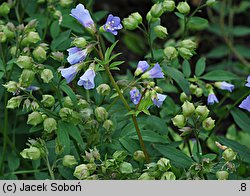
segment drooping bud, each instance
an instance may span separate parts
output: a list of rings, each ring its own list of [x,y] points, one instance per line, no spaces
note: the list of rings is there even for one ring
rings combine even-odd
[[[84,121],[85,121],[89,120],[92,114],[93,114],[93,110],[90,108],[85,108],[81,110],[80,111],[80,112],[82,116]]]
[[[106,96],[110,94],[111,89],[109,85],[105,84],[103,84],[99,85],[96,89],[98,94]]]
[[[229,176],[229,173],[226,171],[217,171],[216,174],[216,178],[217,176],[218,180],[227,180]]]
[[[183,102],[187,101],[191,101],[191,96],[188,97],[185,93],[186,92],[182,92],[180,95],[180,101]]]
[[[87,44],[87,42],[85,38],[83,37],[79,37],[75,38],[72,42],[72,46],[73,45],[79,48],[84,48]]]
[[[164,54],[167,60],[171,61],[177,58],[178,54],[177,50],[173,47],[171,46],[169,46],[164,49]]]
[[[189,14],[190,10],[190,7],[188,3],[186,2],[179,2],[178,7],[177,5],[177,9],[180,13],[185,14]]]
[[[172,12],[175,8],[175,2],[171,0],[164,0],[162,3],[162,5],[164,12]]]
[[[207,118],[208,115],[210,111],[209,110],[206,106],[198,106],[195,110],[195,112],[202,120],[206,118]]]
[[[68,96],[64,98],[63,106],[67,108],[71,108],[72,109],[74,105],[70,97]]]
[[[11,56],[14,57],[15,57],[17,51],[19,51],[19,48],[18,50],[16,46],[12,46],[9,51],[10,51]]]
[[[7,83],[3,85],[7,90],[8,92],[13,93],[17,91],[18,87],[18,83],[14,81],[11,81],[7,82]]]
[[[166,172],[162,174],[161,179],[162,180],[176,180],[176,177],[174,173],[172,172]]]
[[[201,97],[203,94],[203,89],[201,88],[196,88],[195,92],[193,93],[197,96],[195,97]]]
[[[50,107],[54,106],[55,102],[55,98],[51,95],[43,95],[42,98],[41,104],[42,102],[44,106],[49,108]]]
[[[0,43],[5,43],[7,39],[6,34],[5,36],[4,32],[0,32]]]
[[[134,160],[140,162],[146,161],[145,160],[145,155],[143,151],[137,150],[139,151],[135,151],[133,155]]]
[[[43,122],[43,118],[41,114],[39,112],[35,111],[33,112],[32,113],[28,115],[28,119],[27,124],[34,126],[35,126]]]
[[[69,7],[73,2],[73,0],[60,0],[60,6],[65,7]]]
[[[73,155],[65,155],[63,158],[62,162],[63,166],[67,167],[71,167],[78,164],[78,163]]]
[[[62,12],[60,10],[56,10],[53,14],[53,18],[60,21],[62,18]],[[60,22],[59,23],[60,25]]]
[[[232,150],[231,148],[227,148],[222,154],[223,159],[225,159],[227,161],[232,161],[236,159],[237,153]]]
[[[154,32],[155,32],[157,37],[161,39],[165,39],[167,36],[168,35],[167,28],[160,25],[158,25],[154,27]]]
[[[154,18],[158,18],[163,14],[162,3],[157,3],[153,5],[150,11],[151,14]]]
[[[139,25],[140,24],[142,23],[142,19],[141,15],[137,12],[131,14],[126,18],[124,18],[122,22],[124,26],[124,28],[128,30],[132,30],[136,29]]]
[[[32,32],[29,32],[27,36],[23,39],[21,43],[23,46],[27,46],[31,44],[34,44],[41,40],[41,39],[38,33],[36,32],[30,31]]]
[[[79,101],[78,101],[77,105],[80,109],[84,109],[88,107],[89,107],[89,103],[85,100],[83,99],[79,99]]]
[[[99,122],[101,122],[105,121],[108,117],[108,113],[105,108],[101,107],[97,107],[95,110],[95,114],[96,118]]]
[[[0,16],[7,16],[9,14],[10,10],[10,5],[6,2],[5,2],[1,4],[0,7]]]
[[[190,39],[184,39],[186,40],[182,40],[179,44],[180,47],[183,47],[192,51],[196,49],[197,46],[195,42]]]
[[[32,53],[35,59],[40,63],[44,62],[46,59],[46,51],[43,47],[39,46],[35,48]]]
[[[19,107],[23,99],[23,97],[21,96],[15,96],[17,97],[13,97],[9,100],[8,101],[7,106],[5,106],[9,109],[14,109]]]
[[[186,117],[190,116],[194,113],[195,109],[194,104],[189,102],[190,101],[185,101],[182,106],[182,111],[184,116]]]
[[[140,177],[139,176],[138,180],[155,180],[155,177],[151,176],[150,173],[146,172],[144,173],[142,173]]]
[[[41,79],[42,79],[44,83],[48,83],[52,80],[54,76],[53,77],[53,72],[49,69],[44,69],[41,73]]]
[[[31,109],[34,111],[38,109],[39,108],[39,104],[35,101],[34,100],[31,104]]]
[[[66,107],[60,109],[62,110],[59,111],[59,115],[62,119],[67,121],[68,120],[71,118],[73,111],[72,109],[68,108],[64,108]]]
[[[23,158],[34,160],[38,160],[41,156],[41,150],[40,152],[39,148],[32,146],[29,148],[24,149],[21,153],[20,153]]]
[[[7,39],[13,39],[15,36],[14,29],[13,31],[11,30],[6,26],[5,27],[3,30],[3,34],[4,33]],[[14,26],[12,23],[9,23],[6,25],[11,24]]]
[[[126,162],[122,162],[119,167],[119,171],[123,174],[129,174],[133,172],[133,168],[131,163]]]
[[[44,129],[46,132],[50,133],[55,130],[57,129],[57,123],[55,119],[53,118],[46,118],[43,123]]]
[[[90,171],[89,173],[88,168],[86,164],[80,164],[82,165],[78,165],[75,169],[74,174],[73,174],[77,179],[82,180],[86,179],[90,174]]]
[[[19,79],[20,84],[22,87],[26,87],[30,86],[33,81],[35,76],[35,72],[31,70],[27,69],[24,69],[22,72],[22,73]]]
[[[170,161],[171,160],[164,158],[160,158],[162,159],[158,160],[157,165],[159,170],[162,171],[166,171],[171,168]]]
[[[25,69],[31,69],[33,66],[32,58],[28,56],[19,56],[17,60],[16,59],[16,63],[20,68]]]
[[[109,131],[107,132],[113,131],[114,127],[114,125],[112,121],[110,120],[105,120],[104,124],[103,122],[103,128],[107,131]]]
[[[64,54],[62,52],[56,51],[58,52],[52,52],[51,55],[52,58],[57,61],[62,62],[64,61]]]
[[[186,124],[186,120],[185,116],[181,115],[176,115],[175,117],[171,119],[174,125],[178,127],[179,128],[183,128]]]
[[[210,117],[208,118],[207,118],[202,122],[202,126],[205,130],[209,131],[213,129],[215,126],[215,120],[214,120]]]
[[[206,5],[211,7],[211,6],[215,5],[216,1],[217,0],[207,0],[206,3]]]
[[[179,47],[178,50],[178,52],[183,59],[189,60],[193,55],[193,53],[188,49],[183,47]]]
[[[93,157],[97,160],[100,160],[101,156],[97,148],[95,146],[94,149],[92,152]]]

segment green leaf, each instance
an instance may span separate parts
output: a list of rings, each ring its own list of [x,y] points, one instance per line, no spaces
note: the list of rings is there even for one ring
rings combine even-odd
[[[184,168],[188,168],[194,163],[192,159],[181,151],[173,147],[171,147],[167,145],[155,144],[155,148],[165,157],[170,159],[173,164],[177,167]]]
[[[10,171],[14,171],[18,169],[20,165],[20,159],[16,156],[18,155],[14,154],[14,152],[13,152],[9,154],[8,157],[8,164]]]
[[[69,15],[69,13],[63,15],[63,19],[61,25],[62,27],[66,27],[67,29],[71,29],[73,31],[77,33],[82,34],[84,33],[84,29],[83,27],[76,19]]]
[[[148,109],[152,104],[153,106],[153,103],[150,96],[149,96],[146,98],[142,99],[138,108],[138,111],[142,111]]]
[[[58,123],[58,129],[56,131],[59,144],[62,146],[63,150],[64,153],[67,154],[70,152],[70,142],[69,133],[68,135],[69,130],[67,128],[67,124],[69,123],[65,122],[64,122],[60,120]]]
[[[216,70],[212,71],[206,74],[199,78],[211,81],[223,81],[234,80],[238,80],[239,78],[238,76],[230,72],[222,70]]]
[[[0,71],[0,78],[1,80],[4,75],[4,72]]]
[[[249,47],[242,45],[235,45],[235,48],[238,52],[239,53],[244,57],[248,59],[250,59],[250,51]]]
[[[250,34],[250,28],[246,26],[234,26],[233,29],[233,35],[237,37],[246,36]]]
[[[64,32],[63,32],[56,38],[51,42],[51,50],[54,51],[58,50],[61,51],[65,50],[68,46],[69,48],[70,42],[71,44],[70,38],[71,30],[69,30]]]
[[[150,130],[141,130],[141,134],[144,142],[145,141],[152,143],[157,143],[168,144],[169,142],[169,141],[166,137],[165,135],[165,137],[161,135],[154,131]],[[139,140],[137,134],[133,134],[135,135],[129,136],[129,138]]]
[[[227,139],[223,137],[218,137],[218,140],[221,144],[231,148],[236,152],[237,152],[240,157],[240,158],[243,162],[250,163],[250,149],[243,145],[235,141],[228,139]]]
[[[189,86],[189,82],[185,79],[183,74],[178,70],[172,67],[167,66],[163,66],[164,69],[166,74],[170,77],[176,81],[176,82],[184,92],[188,95],[190,94]]]
[[[33,132],[43,131],[44,129],[43,124],[40,124],[36,126],[32,126],[29,130],[29,133],[35,133]]]
[[[126,61],[118,61],[114,62],[110,64],[110,68],[113,68],[118,66],[124,63]]]
[[[209,25],[209,24],[208,20],[204,18],[198,17],[194,16],[196,17],[191,17],[188,23],[188,25],[187,25],[189,29],[196,30],[201,30],[206,29]]]
[[[237,125],[244,131],[249,133],[250,135],[250,119],[246,113],[237,108],[235,108],[230,112],[233,117],[234,120]]]
[[[227,46],[225,45],[220,45],[216,47],[207,54],[208,59],[209,58],[221,58],[225,56],[229,53],[229,50]]]
[[[50,33],[53,39],[54,39],[59,35],[60,31],[60,27],[58,21],[55,21],[51,24],[50,29]]]
[[[182,69],[184,76],[188,78],[189,76],[190,78],[191,73],[191,69],[190,64],[185,58],[184,62],[183,60]]]
[[[60,86],[60,89],[66,93],[71,99],[75,107],[77,107],[77,98],[74,92],[66,83],[62,83]]]
[[[206,58],[202,57],[201,57],[196,64],[195,71],[195,75],[198,76],[202,75],[204,73],[206,66]]]
[[[109,62],[110,58],[111,55],[114,48],[118,42],[118,41],[114,42],[106,51],[104,57],[105,61]]]
[[[138,55],[142,55],[145,54],[146,45],[145,41],[142,37],[135,33],[130,32],[126,32],[126,33],[123,38],[123,42],[126,46],[128,49],[129,50]]]
[[[107,17],[108,11],[98,11],[93,14],[93,19],[97,22],[98,22],[104,18],[106,15]]]
[[[102,33],[102,34],[106,40],[112,43],[114,43],[116,39],[115,40],[115,36],[111,33],[107,32],[106,32]]]
[[[119,140],[122,145],[130,154],[131,155],[133,155],[134,152],[140,149],[140,145],[139,147],[138,143],[131,139],[127,138],[120,138]]]

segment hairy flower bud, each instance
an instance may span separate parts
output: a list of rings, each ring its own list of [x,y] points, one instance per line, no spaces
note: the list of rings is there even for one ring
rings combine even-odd
[[[133,30],[137,28],[139,24],[143,23],[142,22],[142,18],[141,15],[137,12],[131,14],[126,18],[124,18],[122,22],[124,26],[125,29],[129,30]]]
[[[162,174],[161,179],[162,180],[176,180],[176,177],[174,173],[172,172],[166,172]]]
[[[206,118],[207,118],[208,115],[210,111],[209,110],[206,106],[198,106],[195,110],[195,112],[202,120]]]
[[[0,32],[0,43],[5,43],[7,39],[6,34],[5,36],[4,32]]]
[[[197,96],[195,97],[201,97],[203,93],[203,89],[201,88],[196,88],[195,92],[193,93]]]
[[[114,127],[114,125],[112,121],[110,120],[105,120],[103,124],[103,128],[107,131],[109,131],[107,132],[113,131]]]
[[[68,96],[64,98],[63,106],[67,108],[71,108],[72,110],[73,106],[74,106],[72,101],[70,97]]]
[[[96,89],[98,94],[106,96],[110,94],[111,89],[109,85],[105,84],[103,84],[99,85]]]
[[[50,107],[54,106],[55,102],[55,98],[51,95],[43,95],[42,97],[42,101],[41,101],[45,107]]]
[[[19,107],[23,99],[23,97],[21,96],[15,96],[17,97],[13,97],[9,100],[8,101],[7,106],[5,106],[9,109],[14,109]]]
[[[22,73],[19,79],[20,84],[22,87],[26,87],[30,86],[33,81],[35,76],[35,72],[31,70],[27,69],[24,69],[22,72]]]
[[[151,7],[150,14],[151,12],[151,14],[154,18],[158,18],[163,14],[162,3],[157,3],[155,4]]]
[[[78,163],[73,155],[65,155],[63,158],[62,162],[63,166],[67,167],[71,167],[78,164]]]
[[[107,119],[108,117],[108,113],[105,108],[101,107],[97,107],[95,110],[95,114],[96,118],[99,122],[101,122]]]
[[[10,30],[6,25],[3,29],[3,33],[4,33],[7,39],[9,39],[9,40],[14,38],[15,37],[15,33],[13,32],[16,30]],[[14,24],[10,23],[11,24],[13,25]]]
[[[186,120],[185,116],[181,115],[176,115],[175,117],[171,119],[174,125],[178,127],[179,128],[183,128],[186,124]]]
[[[151,173],[146,172],[144,173],[142,173],[140,177],[139,176],[138,180],[155,180],[155,178],[154,177],[149,174]]]
[[[86,164],[80,164],[82,165],[78,165],[75,169],[74,174],[73,174],[77,179],[82,180],[86,179],[90,174],[90,171],[89,173],[88,168]]]
[[[20,68],[25,69],[31,69],[33,66],[32,58],[28,56],[19,56],[17,60],[16,59],[16,63]]]
[[[85,100],[83,99],[79,99],[79,101],[78,101],[77,105],[80,109],[84,109],[88,107],[89,107],[89,103]]]
[[[134,160],[140,162],[146,161],[145,160],[145,155],[143,151],[137,150],[139,151],[135,151],[133,155]]]
[[[172,12],[175,8],[175,2],[171,0],[164,0],[162,3],[162,5],[164,12]]]
[[[61,108],[60,112],[59,110],[59,115],[62,119],[67,121],[68,120],[71,118],[73,111],[72,109],[64,107],[65,108]]]
[[[46,118],[43,123],[44,129],[46,132],[50,133],[55,130],[57,129],[57,123],[55,119],[53,118]]]
[[[208,118],[207,118],[202,122],[202,126],[205,130],[209,131],[213,129],[215,126],[215,120],[214,120],[210,117]]]
[[[167,28],[160,25],[158,25],[154,27],[154,32],[155,32],[157,37],[161,39],[165,39],[167,36],[168,35]]]
[[[10,5],[6,2],[5,2],[1,4],[0,7],[0,16],[7,16],[9,14],[10,10]]]
[[[190,39],[184,39],[186,40],[182,40],[179,44],[180,47],[183,47],[192,51],[196,49],[197,45],[196,46],[196,42],[195,42]]]
[[[216,174],[216,178],[217,176],[218,180],[227,180],[229,175],[230,174],[226,171],[217,171]]]
[[[34,111],[38,109],[39,108],[39,104],[35,101],[34,100],[31,104],[31,109]]]
[[[180,101],[183,102],[187,101],[191,101],[191,96],[187,96],[183,91],[180,95]]]
[[[62,52],[56,51],[58,52],[52,52],[51,55],[52,58],[57,61],[62,62],[64,61],[64,54]]]
[[[36,111],[32,112],[32,113],[28,115],[28,119],[27,124],[34,126],[35,126],[43,122],[43,118],[41,114],[42,113],[40,113]]]
[[[18,87],[18,83],[14,81],[11,81],[7,82],[7,83],[3,85],[7,90],[8,92],[13,93],[17,91]]]
[[[195,109],[194,104],[189,102],[190,101],[185,101],[182,106],[182,111],[184,116],[186,117],[190,116],[194,113]]]
[[[133,172],[133,168],[131,163],[126,162],[122,162],[119,167],[119,171],[123,174],[129,174]]]
[[[223,159],[225,159],[227,161],[232,161],[236,159],[237,153],[232,150],[231,148],[227,148],[222,154]]]
[[[72,42],[72,46],[73,45],[79,48],[84,48],[87,44],[87,42],[85,38],[83,37],[79,37],[75,38]]]
[[[207,6],[211,6],[210,7],[214,5],[215,5],[216,1],[217,0],[207,0],[206,2]]]
[[[171,160],[164,158],[160,158],[162,159],[158,160],[157,165],[159,170],[162,171],[166,171],[171,168],[170,161]]]
[[[190,7],[188,3],[186,2],[179,2],[178,7],[177,5],[177,9],[180,13],[185,14],[189,14],[190,10]]]
[[[21,153],[20,153],[23,158],[34,160],[38,160],[41,156],[41,150],[40,152],[39,148],[32,146],[29,148],[24,149]]]
[[[31,31],[31,32],[28,33],[26,37],[22,40],[21,44],[24,46],[27,46],[31,44],[34,44],[41,40],[41,39],[38,33],[36,32]]]
[[[171,46],[169,46],[164,49],[164,54],[167,60],[171,61],[177,58],[178,54],[177,50],[173,47]]]
[[[179,47],[178,50],[178,52],[183,59],[189,60],[193,55],[192,51],[188,49],[183,47]]]
[[[49,69],[44,69],[41,73],[41,79],[42,79],[44,83],[48,83],[52,80],[54,76],[53,77],[53,72]]]
[[[60,6],[65,7],[69,7],[73,2],[73,0],[60,0]]]
[[[44,62],[46,59],[46,51],[43,47],[39,46],[35,48],[32,53],[35,59],[40,63]]]

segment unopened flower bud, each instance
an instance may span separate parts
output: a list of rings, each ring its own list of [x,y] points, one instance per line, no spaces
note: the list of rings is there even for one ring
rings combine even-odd
[[[193,55],[193,53],[188,49],[183,47],[179,47],[178,50],[178,52],[183,59],[189,60]]]
[[[98,94],[105,95],[103,96],[107,95],[106,96],[110,94],[111,89],[109,85],[105,84],[103,84],[99,85],[96,89]]]
[[[19,56],[17,60],[16,59],[16,63],[20,68],[25,69],[31,69],[33,66],[32,58],[28,56]]]
[[[48,83],[52,80],[54,76],[53,77],[53,72],[49,69],[44,69],[41,73],[41,79],[42,79],[44,83]]]
[[[124,26],[125,29],[129,30],[133,30],[137,28],[139,24],[143,23],[142,22],[142,18],[141,16],[138,12],[134,12],[136,13],[133,13],[126,18],[124,18],[122,22]]]
[[[163,13],[162,4],[161,3],[157,3],[153,5],[150,11],[151,15],[155,18],[159,18]]]
[[[5,43],[7,39],[6,34],[5,36],[4,32],[0,32],[0,43]]]
[[[186,2],[179,2],[178,7],[177,5],[177,9],[180,13],[185,14],[189,14],[190,10],[190,7],[188,3]]]
[[[96,148],[96,146],[92,152],[93,157],[97,160],[100,160],[101,157],[99,152]]]
[[[110,120],[105,120],[105,122],[103,124],[103,128],[107,131],[113,131],[114,127],[114,125],[112,121]]]
[[[32,112],[32,113],[28,115],[28,119],[27,124],[34,126],[35,126],[43,122],[43,118],[41,114],[42,113],[40,113],[36,111]]]
[[[207,118],[202,122],[202,126],[205,130],[209,131],[213,129],[215,126],[215,120],[214,120],[210,117],[208,118]]]
[[[37,26],[38,22],[37,19],[34,19],[30,21],[29,22],[25,27],[25,30],[33,29]]]
[[[22,73],[19,79],[20,84],[22,87],[26,87],[30,86],[33,81],[35,76],[35,72],[31,70],[27,69],[24,69],[22,72]]]
[[[42,102],[45,107],[50,107],[54,106],[55,102],[55,98],[51,95],[43,95],[42,98],[41,104]]]
[[[84,48],[87,44],[87,42],[85,38],[83,37],[77,37],[79,38],[75,38],[72,42],[72,46],[73,45],[79,48]]]
[[[203,89],[201,88],[196,88],[195,93],[194,93],[197,97],[201,97],[203,94]]]
[[[68,96],[64,98],[63,106],[67,108],[71,108],[72,110],[73,106],[74,106],[72,101],[70,97]]]
[[[199,106],[195,109],[195,113],[202,119],[208,118],[207,117],[210,111],[209,110],[206,106]]]
[[[38,160],[41,156],[41,150],[40,152],[39,148],[31,146],[32,147],[24,149],[21,153],[20,153],[23,158],[34,160]]]
[[[11,56],[14,57],[15,57],[15,55],[17,51],[18,50],[19,52],[19,49],[17,49],[17,47],[16,46],[12,46],[9,51],[10,51]]]
[[[207,0],[206,2],[207,6],[211,6],[215,5],[216,1],[217,0]]]
[[[216,174],[216,178],[217,176],[218,180],[227,180],[229,176],[229,173],[226,171],[217,171]]]
[[[82,165],[78,165],[75,169],[74,174],[73,174],[77,179],[82,180],[86,179],[90,174],[90,171],[89,173],[88,168],[86,164],[80,164]]]
[[[34,44],[41,40],[41,39],[38,33],[36,32],[30,31],[32,32],[29,32],[27,36],[22,40],[21,44],[24,46],[31,45],[29,44]]]
[[[59,111],[59,115],[62,119],[67,121],[67,120],[71,118],[73,111],[72,109],[68,108],[64,108],[66,107],[60,109],[62,110]]]
[[[89,107],[89,103],[85,100],[83,99],[79,99],[79,101],[78,101],[77,105],[80,109],[84,109],[88,107]]]
[[[195,42],[190,39],[185,39],[187,40],[182,40],[179,44],[180,47],[183,47],[192,51],[196,49],[197,46]]]
[[[62,19],[62,14],[60,10],[56,10],[53,14],[54,19],[59,20],[60,20],[61,17]]]
[[[42,4],[46,2],[46,0],[37,0],[38,5],[39,4]]]
[[[91,174],[96,171],[96,165],[93,161],[92,163],[88,163],[87,166],[88,170]]]
[[[55,119],[53,118],[46,118],[43,123],[44,129],[46,132],[50,133],[55,130],[57,129],[57,123]]]
[[[177,115],[173,118],[172,119],[173,124],[179,128],[183,128],[186,124],[186,118],[182,115]]]
[[[166,171],[171,168],[170,161],[171,160],[164,158],[160,158],[162,159],[158,160],[157,165],[159,170],[162,171]]]
[[[225,159],[227,161],[232,161],[236,159],[237,153],[232,150],[231,148],[227,148],[222,154],[223,159]]]
[[[8,92],[13,93],[17,91],[18,87],[18,83],[14,81],[11,81],[7,82],[7,83],[3,85],[7,90]]]
[[[83,120],[85,121],[89,120],[89,119],[93,113],[93,110],[90,108],[85,108],[81,110],[80,111],[81,115],[83,116]]]
[[[105,108],[101,107],[97,107],[95,110],[95,114],[96,118],[99,122],[101,122],[107,119],[108,117],[108,113]]]
[[[133,168],[131,163],[126,162],[122,162],[119,167],[119,171],[123,174],[129,174],[133,172]]]
[[[8,101],[7,106],[5,106],[9,109],[14,109],[19,107],[23,99],[23,97],[21,96],[15,96],[17,97],[13,97],[9,100]]]
[[[180,101],[183,102],[187,101],[191,101],[191,96],[187,96],[183,91],[180,95]]]
[[[62,162],[63,166],[67,167],[71,167],[78,164],[78,163],[73,155],[65,155],[63,158]]]
[[[162,180],[176,180],[176,177],[174,173],[172,172],[166,172],[162,174],[161,179]]]
[[[178,54],[177,50],[173,47],[171,46],[169,46],[164,49],[164,54],[167,60],[171,61],[177,58]]]
[[[189,102],[190,101],[185,101],[182,106],[183,115],[186,117],[190,116],[194,113],[195,109],[194,104]]]
[[[52,58],[57,61],[62,62],[64,61],[64,54],[62,52],[56,51],[58,52],[52,52],[51,55]]]
[[[168,35],[167,28],[160,25],[158,25],[154,27],[154,32],[155,32],[157,37],[161,39],[165,39],[167,36]]]
[[[31,109],[34,111],[38,109],[39,108],[39,104],[35,101],[34,100],[31,104]]]
[[[133,155],[134,160],[139,162],[143,162],[145,159],[145,155],[143,151],[137,150],[139,151],[135,151]]]
[[[69,7],[73,2],[73,0],[60,0],[60,6],[65,7]]]
[[[190,83],[189,89],[193,95],[194,93],[195,95],[195,92],[198,87],[197,85],[191,84]]]
[[[5,33],[6,38],[10,40],[11,38],[12,40],[15,36],[14,29],[13,31],[11,30],[6,26],[3,30],[4,35]]]
[[[10,5],[6,2],[5,2],[1,4],[0,7],[0,16],[7,16],[9,14],[10,10]]]
[[[146,16],[147,21],[150,22],[153,18],[150,11],[149,11]]]
[[[137,179],[140,180],[154,180],[156,179],[147,172],[144,173],[142,173],[142,175]]]
[[[162,5],[164,12],[172,12],[175,8],[175,2],[171,0],[164,0],[162,3]]]
[[[46,51],[43,47],[39,46],[35,48],[32,53],[35,59],[40,63],[44,62],[46,59]]]

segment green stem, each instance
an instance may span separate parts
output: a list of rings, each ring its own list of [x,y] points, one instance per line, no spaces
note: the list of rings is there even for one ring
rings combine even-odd
[[[47,168],[43,168],[45,169],[41,169],[37,170],[39,169],[35,170],[24,170],[11,172],[6,175],[10,174],[14,175],[21,174],[26,174],[35,173],[48,170]]]
[[[53,170],[50,165],[49,160],[47,155],[46,158],[46,162],[49,173],[51,177],[51,180],[55,180],[55,178]]]

